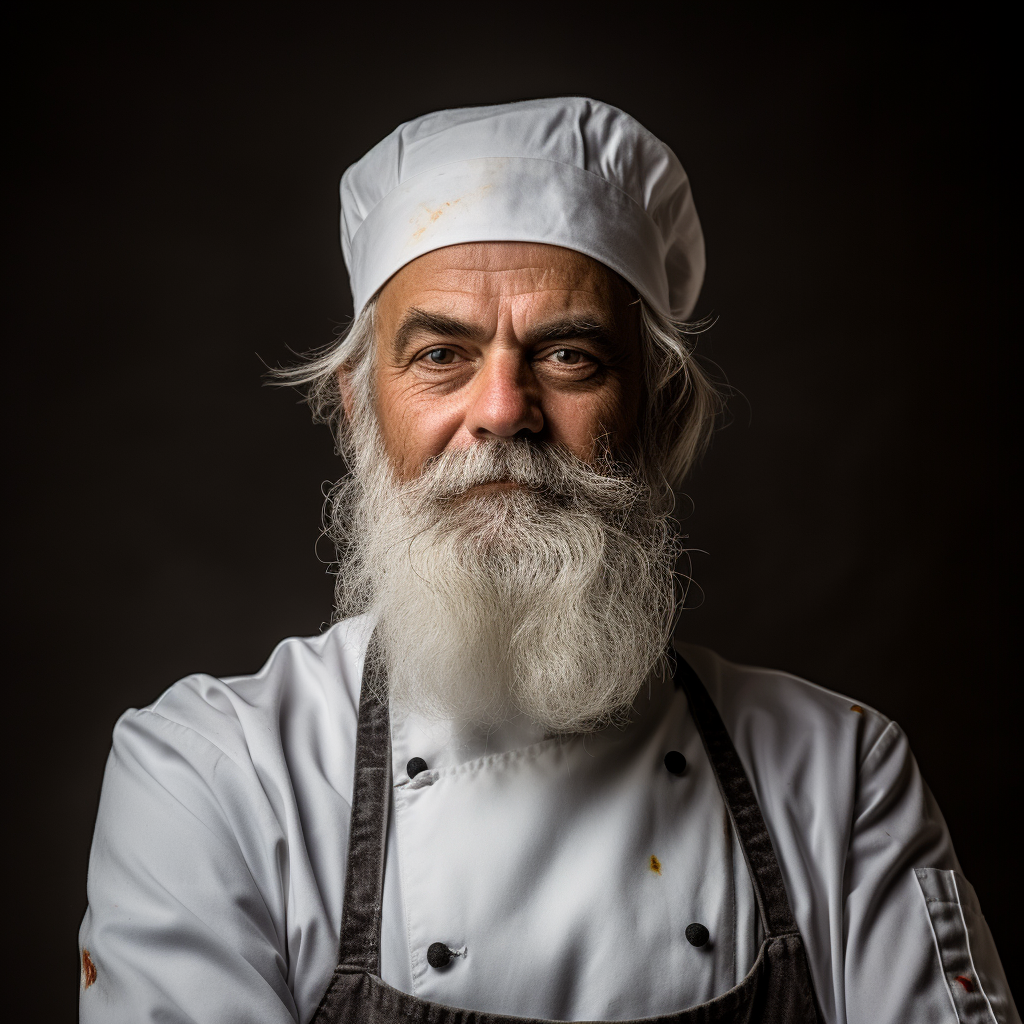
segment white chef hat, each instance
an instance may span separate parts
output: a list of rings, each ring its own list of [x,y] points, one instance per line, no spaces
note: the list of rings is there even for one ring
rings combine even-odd
[[[357,315],[381,286],[405,264],[429,251],[461,242],[520,241],[554,244],[587,254],[621,275],[661,313],[683,320],[692,312],[703,280],[705,261],[703,237],[685,172],[672,150],[621,110],[590,98],[568,97],[440,111],[405,122],[344,172],[341,182],[341,237]]]

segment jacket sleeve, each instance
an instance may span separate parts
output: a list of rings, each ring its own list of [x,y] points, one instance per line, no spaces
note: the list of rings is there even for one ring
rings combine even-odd
[[[848,1024],[880,1024],[884,1022],[1020,1024],[992,938],[972,889],[960,872],[943,817],[921,776],[904,733],[891,722],[865,756],[860,772],[844,882],[845,896],[843,978],[845,1013]]]
[[[282,858],[284,838],[252,765],[229,755],[210,740],[151,711],[131,711],[118,722],[104,779],[88,874],[89,907],[79,935],[83,967],[79,1018],[86,1024],[135,1024],[146,1021],[290,1024],[299,1018],[288,982],[288,957],[284,922],[287,864]]]

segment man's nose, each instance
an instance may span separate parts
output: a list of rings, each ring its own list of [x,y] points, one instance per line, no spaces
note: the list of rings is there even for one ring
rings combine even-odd
[[[487,357],[472,382],[470,405],[466,413],[465,427],[475,439],[484,439],[490,437],[511,438],[524,431],[537,434],[544,428],[544,419],[537,382],[528,360],[518,353],[504,352]]]

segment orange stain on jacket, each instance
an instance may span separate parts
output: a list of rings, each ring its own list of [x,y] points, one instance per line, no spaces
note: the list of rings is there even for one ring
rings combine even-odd
[[[88,949],[83,948],[81,956],[82,984],[85,989],[89,988],[97,980],[97,971]]]

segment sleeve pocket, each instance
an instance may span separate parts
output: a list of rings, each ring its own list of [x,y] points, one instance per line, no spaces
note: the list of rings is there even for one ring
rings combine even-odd
[[[960,1024],[1020,1024],[990,932],[981,912],[974,889],[958,871],[933,868],[916,868],[915,873],[926,907],[938,955],[951,999]]]

